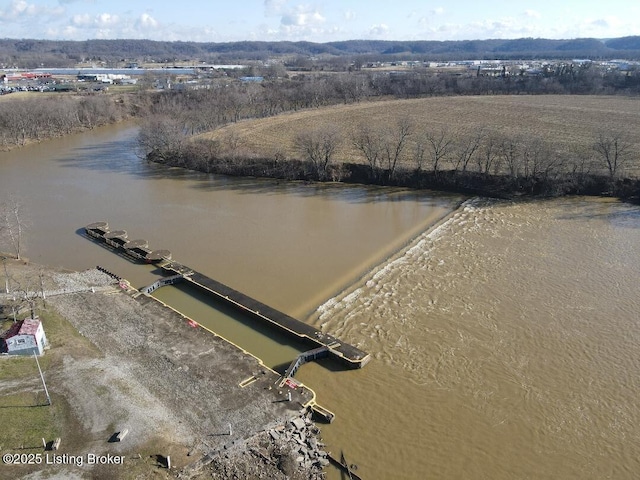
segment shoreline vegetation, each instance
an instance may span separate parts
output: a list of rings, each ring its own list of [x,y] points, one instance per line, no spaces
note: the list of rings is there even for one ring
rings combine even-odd
[[[280,160],[264,158],[209,158],[198,155],[189,155],[187,162],[181,155],[174,155],[170,160],[151,154],[147,160],[169,166],[185,168],[210,174],[277,179],[292,181],[341,182],[339,183],[402,187],[439,191],[504,199],[529,198],[543,198],[570,195],[604,196],[617,198],[632,203],[640,203],[640,180],[627,178],[611,178],[605,175],[573,172],[557,174],[552,177],[544,175],[516,177],[504,174],[450,171],[434,171],[415,170],[397,167],[391,177],[389,169],[380,169],[373,171],[364,165],[352,163],[338,163],[327,168],[325,177],[321,177],[315,172],[313,163],[299,160]]]

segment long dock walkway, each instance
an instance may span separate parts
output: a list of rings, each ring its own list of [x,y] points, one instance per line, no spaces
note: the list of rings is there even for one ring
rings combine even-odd
[[[183,281],[187,281],[199,288],[208,292],[223,302],[231,305],[247,314],[252,318],[275,327],[297,337],[302,341],[311,345],[315,348],[320,348],[324,347],[328,350],[329,356],[352,368],[362,368],[370,359],[369,354],[349,344],[343,342],[331,335],[320,331],[288,315],[204,275],[186,266],[176,262],[163,262],[159,266],[170,275],[183,275]]]
[[[111,231],[107,222],[96,222],[86,226],[85,231],[88,237],[98,240],[104,245],[134,261],[157,264],[168,276],[153,283],[139,291],[148,294],[163,286],[185,281],[206,292],[223,302],[236,308],[255,320],[279,329],[287,334],[295,336],[301,341],[310,345],[312,349],[292,363],[289,379],[304,362],[326,356],[336,359],[350,368],[362,368],[370,359],[369,354],[328,334],[322,332],[292,317],[208,277],[205,275],[175,261],[171,261],[171,253],[166,250],[150,250],[145,240],[127,240],[127,234],[125,230]]]

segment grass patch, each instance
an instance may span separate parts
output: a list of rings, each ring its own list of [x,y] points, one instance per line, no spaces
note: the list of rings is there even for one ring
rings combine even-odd
[[[29,379],[38,377],[39,375],[36,363],[32,357],[14,357],[0,358],[0,381]]]
[[[41,389],[39,392],[33,391],[10,394],[0,397],[0,423],[2,427],[1,443],[2,451],[25,452],[32,450],[43,451],[42,439],[50,441],[61,435],[59,419],[63,417],[62,406],[54,402],[52,406],[47,406],[45,393]]]

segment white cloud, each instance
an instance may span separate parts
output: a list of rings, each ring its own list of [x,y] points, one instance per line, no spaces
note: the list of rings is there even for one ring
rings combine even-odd
[[[437,7],[433,9],[429,12],[433,15],[440,15],[444,14],[445,10],[443,7]]]
[[[524,14],[526,17],[538,19],[541,18],[541,14],[538,12],[534,10],[529,9],[525,11]]]
[[[27,16],[34,15],[37,11],[37,6],[33,4],[29,4],[23,0],[15,0],[10,3],[9,9],[0,11],[0,18],[9,20]]]
[[[75,26],[69,25],[64,27],[60,33],[58,30],[52,28],[47,31],[47,36],[50,38],[59,38],[57,37],[66,38],[76,38],[77,32],[78,34],[78,30]]]
[[[0,21],[20,21],[38,19],[35,17],[46,17],[57,16],[61,14],[63,10],[61,7],[52,7],[40,6],[35,4],[31,4],[24,0],[13,0],[7,8],[0,10]]]
[[[346,10],[344,13],[344,19],[348,21],[352,21],[356,19],[357,17],[356,12],[352,10]]]
[[[321,24],[326,20],[317,10],[312,10],[305,6],[300,5],[293,11],[291,11],[283,15],[281,19],[281,24],[285,26],[297,26],[302,27]]]
[[[374,37],[382,37],[387,35],[389,31],[389,27],[386,24],[382,23],[381,24],[377,24],[372,26],[369,30],[369,34]]]
[[[71,23],[73,27],[83,27],[88,26],[92,24],[92,19],[90,15],[88,14],[76,14],[71,17],[70,23]]]
[[[109,27],[117,25],[120,21],[120,19],[117,15],[113,15],[108,13],[103,13],[95,16],[95,24],[101,28]]]
[[[140,28],[147,29],[155,29],[159,27],[159,23],[157,20],[147,13],[143,13],[136,22],[136,26]]]
[[[81,28],[106,28],[116,26],[122,22],[119,16],[107,13],[103,13],[91,17],[89,14],[77,14],[72,16],[70,22],[72,27]]]
[[[296,6],[285,10],[281,12],[280,23],[278,27],[268,26],[259,27],[262,32],[275,40],[282,39],[317,41],[328,38],[340,31],[339,27],[331,26],[326,26],[326,18],[317,8],[307,5],[296,5]]]
[[[605,19],[597,19],[590,22],[589,23],[590,25],[597,28],[608,28],[611,26],[609,22]]]

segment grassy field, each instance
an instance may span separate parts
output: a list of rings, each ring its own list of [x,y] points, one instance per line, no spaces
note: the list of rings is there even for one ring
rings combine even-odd
[[[479,96],[445,97],[367,102],[294,112],[263,119],[243,121],[206,134],[205,137],[223,140],[233,137],[244,151],[263,156],[271,156],[278,152],[290,158],[301,156],[295,150],[293,140],[299,132],[330,126],[339,127],[344,140],[334,159],[344,161],[363,162],[362,157],[350,142],[362,124],[380,128],[392,128],[400,119],[408,118],[414,126],[411,138],[416,141],[424,131],[439,131],[444,127],[453,137],[471,133],[482,127],[487,132],[511,137],[524,138],[538,137],[550,143],[554,150],[570,152],[578,148],[589,150],[600,131],[621,132],[632,146],[631,150],[635,156],[640,149],[640,98],[616,96],[574,96],[562,95],[524,96]],[[640,175],[640,170],[636,167],[626,173]]]

